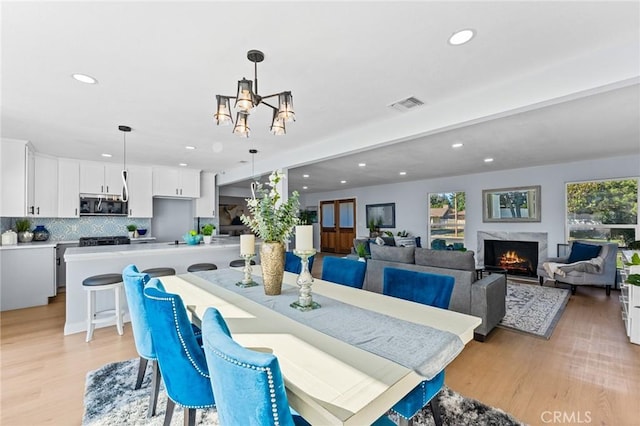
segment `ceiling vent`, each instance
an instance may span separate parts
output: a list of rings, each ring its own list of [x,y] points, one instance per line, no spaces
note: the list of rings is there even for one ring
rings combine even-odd
[[[414,97],[409,97],[393,103],[389,105],[389,107],[398,111],[404,112],[420,106],[424,105],[424,102]]]

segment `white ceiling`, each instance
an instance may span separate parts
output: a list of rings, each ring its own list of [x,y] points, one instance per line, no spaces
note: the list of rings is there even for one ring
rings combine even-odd
[[[623,155],[640,151],[640,2],[511,2],[220,2],[1,2],[2,34],[2,137],[29,140],[40,153],[87,160],[123,162],[123,141],[117,125],[130,125],[134,131],[127,135],[127,163],[177,166],[182,161],[190,167],[219,172],[219,183],[231,185],[279,167],[290,167],[290,188],[315,192],[383,183]],[[253,78],[253,64],[245,58],[249,49],[261,49],[267,57],[258,66],[260,95],[292,90],[298,122],[289,124],[286,136],[274,137],[268,131],[271,109],[260,105],[250,117],[251,137],[245,140],[231,134],[231,128],[214,125],[215,94],[235,95],[236,82],[243,77]],[[467,45],[453,47],[446,42],[453,31],[473,27],[478,35]],[[403,114],[389,108],[388,104],[413,95],[426,104]],[[82,72],[98,79],[98,85],[80,84],[69,76]],[[260,150],[251,166],[250,147]],[[453,142],[464,142],[462,149],[452,150]],[[114,155],[109,161],[101,157],[102,152]],[[198,147],[194,152],[185,149],[186,144]]]

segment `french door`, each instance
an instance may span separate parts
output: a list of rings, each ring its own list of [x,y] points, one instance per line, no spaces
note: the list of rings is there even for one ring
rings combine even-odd
[[[320,202],[320,209],[321,215],[320,219],[321,227],[321,251],[323,252],[347,254],[350,253],[356,233],[355,215],[356,209],[356,202],[354,198],[338,200],[324,201]]]

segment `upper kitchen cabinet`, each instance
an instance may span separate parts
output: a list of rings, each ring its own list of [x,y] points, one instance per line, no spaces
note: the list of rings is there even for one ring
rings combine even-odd
[[[58,217],[67,218],[74,218],[79,217],[80,167],[80,163],[74,160],[58,159]]]
[[[129,217],[145,218],[149,218],[153,217],[153,205],[152,192],[153,188],[152,179],[152,171],[151,167],[131,166],[127,168],[128,172],[127,179],[129,194],[128,206],[129,208]]]
[[[27,215],[33,217],[57,217],[58,213],[58,162],[57,158],[50,157],[29,153],[27,185],[28,185],[27,198]]]
[[[82,162],[80,165],[80,193],[87,194],[108,194],[117,195],[121,194],[123,185],[121,176],[122,168],[120,165],[95,162]]]
[[[196,199],[196,217],[207,218],[214,218],[216,209],[216,191],[215,180],[216,174],[209,172],[202,172],[200,178],[200,183],[201,197]]]
[[[7,217],[21,217],[26,215],[27,195],[27,175],[28,145],[27,141],[23,141],[10,139],[2,139],[0,145],[0,163],[1,167],[0,174],[1,179],[0,186],[1,190],[0,195],[0,216]]]
[[[181,168],[153,167],[153,196],[161,197],[182,198],[200,198],[200,170],[187,169]]]

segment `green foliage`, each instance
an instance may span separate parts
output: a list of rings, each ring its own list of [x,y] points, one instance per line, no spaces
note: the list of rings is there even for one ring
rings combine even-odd
[[[376,228],[376,222],[374,218],[370,218],[368,222],[368,228],[370,231],[371,232],[375,232]]]
[[[130,224],[126,226],[126,227],[129,232],[133,232],[136,231],[137,227],[138,226],[134,224]]]
[[[358,257],[363,258],[365,258],[367,255],[366,247],[365,247],[364,243],[360,243],[356,246],[356,250]]]
[[[393,237],[393,232],[389,231],[384,231],[383,233],[388,237]]]
[[[299,194],[296,190],[290,195],[286,202],[282,202],[282,198],[275,186],[285,177],[281,170],[277,170],[270,174],[268,186],[270,189],[263,187],[262,183],[256,183],[254,197],[247,199],[247,205],[251,215],[249,216],[243,214],[241,217],[242,222],[246,225],[258,236],[265,242],[285,242],[291,235],[295,226],[299,223],[298,213],[299,205]]]
[[[213,233],[213,229],[214,231],[215,227],[213,224],[204,224],[206,225],[202,226],[202,234],[206,236],[211,236]]]
[[[640,256],[638,253],[634,253],[629,264],[628,262],[627,265],[640,265]]]
[[[638,181],[633,179],[598,181],[567,184],[567,210],[571,219],[580,216],[585,216],[594,221],[604,224],[636,224],[638,211]]]
[[[405,231],[407,230],[401,230],[403,231],[398,231],[397,236],[402,237],[407,237],[409,236],[409,232]]]
[[[16,221],[16,231],[19,232],[24,232],[29,231],[31,227],[31,223],[29,219],[19,219],[17,220]]]
[[[197,236],[198,234],[198,232],[197,231],[192,229],[192,230],[189,231],[189,235],[193,236]]]
[[[633,285],[640,286],[640,274],[631,274],[627,276],[627,278],[626,282]]]
[[[430,194],[430,208],[441,208],[445,206],[445,205],[458,211],[464,211],[466,208],[466,197],[465,192],[453,192],[449,193],[434,193]]]

